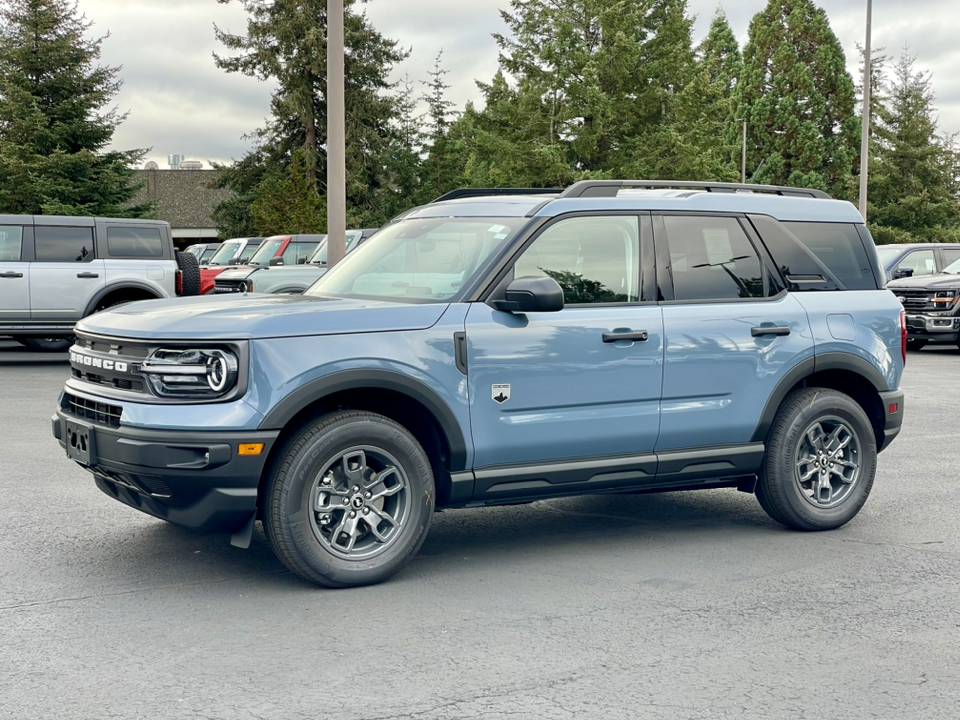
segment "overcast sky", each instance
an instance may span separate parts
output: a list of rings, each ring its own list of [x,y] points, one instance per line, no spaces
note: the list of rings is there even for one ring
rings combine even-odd
[[[115,148],[153,148],[147,157],[167,168],[167,155],[177,153],[207,163],[241,158],[250,145],[242,136],[262,125],[269,111],[270,86],[251,78],[226,74],[214,67],[212,52],[221,50],[214,38],[213,24],[237,33],[245,32],[246,16],[237,0],[224,6],[213,0],[80,0],[80,8],[94,24],[93,33],[111,35],[103,44],[103,63],[121,66],[124,85],[116,101],[119,109],[130,113],[113,138]],[[397,78],[408,72],[414,80],[424,79],[438,51],[443,50],[451,99],[460,106],[479,97],[474,80],[489,81],[497,67],[497,48],[490,34],[505,29],[497,9],[508,5],[508,0],[369,0],[367,13],[379,31],[412,51],[411,57],[396,70]],[[887,55],[897,55],[906,44],[917,57],[917,67],[932,71],[942,132],[960,132],[960,2],[956,0],[873,0],[873,46],[886,48]],[[863,43],[866,0],[820,0],[847,54],[849,69],[856,73],[856,42]],[[765,6],[765,0],[729,0],[723,5],[742,46],[751,17]],[[690,12],[696,15],[695,42],[704,36],[718,4],[715,0],[689,0]]]

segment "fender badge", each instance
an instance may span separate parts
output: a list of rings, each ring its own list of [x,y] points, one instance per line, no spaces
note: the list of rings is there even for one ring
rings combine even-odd
[[[509,400],[511,395],[511,388],[510,384],[494,384],[492,387],[492,399],[499,404],[502,404]]]

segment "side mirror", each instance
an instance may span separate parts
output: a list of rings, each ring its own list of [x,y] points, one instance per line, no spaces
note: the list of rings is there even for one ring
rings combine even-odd
[[[303,256],[298,259],[297,264],[306,264],[307,260],[308,259],[304,256]]]
[[[530,312],[554,312],[562,310],[564,306],[564,297],[562,288],[553,278],[545,276],[526,276],[512,280],[505,290],[505,300],[494,301],[494,307],[499,310],[507,312],[523,313]]]
[[[895,270],[893,274],[893,279],[899,279],[903,278],[912,277],[914,273],[914,269],[908,269],[904,268]]]
[[[284,259],[281,257],[274,257],[269,260],[268,265],[271,267],[284,265]]]

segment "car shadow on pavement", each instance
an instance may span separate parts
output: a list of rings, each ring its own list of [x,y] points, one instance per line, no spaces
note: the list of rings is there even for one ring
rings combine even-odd
[[[15,341],[0,338],[0,365],[11,366],[52,365],[67,364],[69,360],[68,353],[46,353],[32,351]]]

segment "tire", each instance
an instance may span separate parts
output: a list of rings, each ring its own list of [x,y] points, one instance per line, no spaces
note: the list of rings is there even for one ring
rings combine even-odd
[[[392,577],[410,561],[425,540],[432,519],[435,495],[434,477],[428,457],[416,439],[402,426],[383,416],[369,412],[347,411],[329,415],[304,428],[284,446],[269,478],[264,499],[264,528],[275,554],[287,568],[304,579],[326,587],[337,588],[376,584]],[[374,528],[367,518],[376,518]]]
[[[927,340],[913,340],[907,339],[907,350],[917,351],[923,348],[928,344]]]
[[[13,336],[12,339],[18,343],[24,346],[28,346],[27,340],[28,339],[21,336]]]
[[[176,251],[175,256],[178,268],[181,272],[181,296],[195,296],[200,294],[201,288],[201,281],[199,261],[193,254]]]
[[[798,391],[787,397],[777,413],[767,439],[767,447],[756,490],[757,499],[769,516],[781,524],[797,530],[812,531],[835,529],[850,521],[862,508],[871,490],[876,472],[877,448],[874,430],[862,407],[847,395],[830,389],[811,388]],[[822,459],[817,448],[816,438],[826,451]],[[831,465],[831,454],[841,450]],[[819,485],[825,477],[826,486]]]
[[[30,337],[18,338],[18,340],[32,350],[40,352],[46,352],[50,353],[59,352],[66,352],[74,343],[74,336],[66,336],[64,337],[43,338],[35,337]]]

